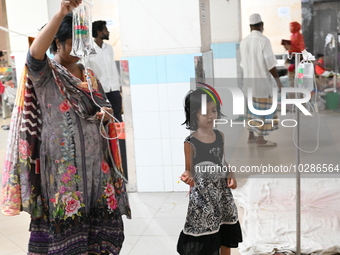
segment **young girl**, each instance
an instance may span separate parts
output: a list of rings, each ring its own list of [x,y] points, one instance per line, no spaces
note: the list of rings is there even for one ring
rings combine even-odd
[[[184,123],[188,129],[194,131],[191,135],[186,138],[184,143],[185,159],[185,170],[181,177],[182,181],[191,186],[187,216],[184,228],[180,235],[177,246],[178,253],[182,255],[230,255],[230,248],[237,248],[239,242],[242,242],[242,234],[238,219],[237,209],[230,188],[235,189],[238,185],[232,173],[228,174],[227,167],[228,166],[224,160],[224,133],[214,129],[214,119],[221,118],[221,109],[218,96],[211,90],[204,88],[198,88],[197,90],[189,92],[185,99],[185,109],[186,119]],[[206,95],[207,100],[205,116],[201,112],[201,101],[202,95]]]

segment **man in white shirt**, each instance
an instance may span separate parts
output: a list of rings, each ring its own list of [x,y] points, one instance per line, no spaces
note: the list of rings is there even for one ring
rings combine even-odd
[[[244,71],[244,76],[245,94],[250,86],[252,90],[253,105],[255,109],[262,110],[270,109],[272,105],[272,89],[275,84],[275,80],[280,92],[282,86],[275,66],[277,62],[270,43],[269,39],[262,34],[263,30],[263,24],[261,16],[258,14],[252,14],[249,19],[250,22],[251,34],[244,38],[240,44],[241,66]],[[272,121],[279,118],[277,117],[276,111],[269,115],[255,115],[248,110],[248,121],[250,120],[248,128],[249,132],[248,143],[257,143],[257,147],[272,147],[277,146],[277,144],[264,139],[271,131],[278,129],[278,121]],[[258,137],[255,136],[254,132],[258,133]]]
[[[109,32],[106,26],[106,21],[95,21],[92,25],[92,35],[94,38],[94,47],[97,53],[95,56],[89,58],[90,67],[94,72],[97,76],[102,85],[108,99],[111,103],[115,118],[122,122],[122,118],[121,114],[122,108],[122,100],[120,92],[120,79],[116,64],[114,58],[114,52],[112,46],[103,41],[109,39]]]

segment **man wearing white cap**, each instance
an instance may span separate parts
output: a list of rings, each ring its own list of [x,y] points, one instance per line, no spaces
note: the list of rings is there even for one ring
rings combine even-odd
[[[240,44],[241,66],[244,71],[244,77],[245,93],[247,93],[248,88],[252,87],[252,103],[255,109],[262,110],[267,110],[271,108],[272,104],[272,89],[275,84],[275,80],[280,92],[282,86],[277,71],[276,67],[277,62],[270,43],[269,39],[262,34],[263,30],[263,24],[261,16],[256,13],[250,16],[249,20],[250,22],[251,34],[244,38]],[[273,142],[263,139],[272,131],[278,129],[278,121],[273,120],[278,119],[276,111],[269,115],[256,115],[249,111],[247,116],[249,125],[248,128],[249,132],[248,143],[256,143],[258,147],[273,147],[278,145]],[[254,132],[257,132],[258,137],[255,136]]]

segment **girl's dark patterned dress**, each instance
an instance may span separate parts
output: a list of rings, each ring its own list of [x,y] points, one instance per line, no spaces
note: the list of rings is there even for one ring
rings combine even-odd
[[[190,143],[193,151],[193,169],[192,170],[195,183],[190,192],[188,210],[184,228],[180,235],[177,247],[178,253],[182,255],[219,255],[219,250],[221,245],[232,248],[238,247],[238,243],[242,241],[241,229],[238,220],[237,208],[234,201],[233,196],[229,187],[227,187],[227,179],[228,171],[225,167],[224,155],[223,151],[224,143],[220,131],[214,130],[217,139],[212,143],[203,143],[191,135],[186,138],[185,142]]]

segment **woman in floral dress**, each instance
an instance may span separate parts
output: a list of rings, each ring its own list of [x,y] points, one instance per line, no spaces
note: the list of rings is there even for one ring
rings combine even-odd
[[[80,4],[82,0],[61,1],[60,10],[40,32],[32,44],[27,56],[23,89],[21,93],[23,100],[17,102],[17,106],[13,114],[9,144],[4,168],[3,191],[3,213],[10,215],[18,214],[19,209],[31,213],[29,254],[65,254],[69,255],[88,254],[119,254],[124,238],[122,217],[123,213],[130,219],[130,211],[123,179],[123,173],[119,159],[119,150],[116,141],[104,139],[101,134],[114,136],[114,127],[110,116],[102,111],[104,109],[112,114],[112,109],[99,82],[91,71],[78,64],[79,58],[70,55],[72,44],[72,16],[69,12]],[[51,61],[45,54],[49,46],[56,57]],[[87,80],[91,81],[93,98],[101,108],[97,107],[92,100]],[[102,118],[106,127],[101,127],[100,122]]]

